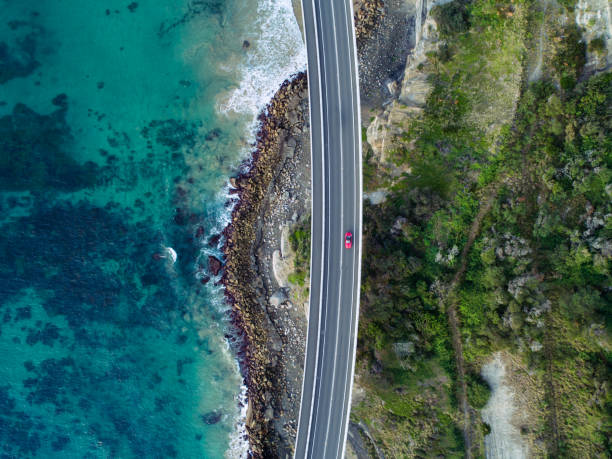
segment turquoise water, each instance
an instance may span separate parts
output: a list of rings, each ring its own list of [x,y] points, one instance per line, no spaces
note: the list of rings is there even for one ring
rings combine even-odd
[[[304,66],[305,59],[296,23],[286,2],[243,0],[157,0],[153,1],[37,0],[0,0],[0,391],[0,447],[3,457],[79,458],[150,457],[208,458],[243,455],[245,445],[241,437],[241,376],[223,335],[227,332],[226,308],[217,276],[205,283],[209,255],[220,256],[218,244],[209,242],[228,222],[226,179],[250,150],[255,116],[285,77]]]

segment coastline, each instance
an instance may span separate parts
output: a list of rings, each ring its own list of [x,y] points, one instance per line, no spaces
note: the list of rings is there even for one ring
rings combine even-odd
[[[259,116],[255,145],[250,155],[238,168],[239,175],[230,179],[228,206],[233,206],[229,225],[222,232],[225,241],[222,247],[225,263],[221,282],[224,286],[233,333],[226,336],[238,361],[246,389],[246,419],[244,429],[249,446],[249,457],[292,457],[299,414],[306,333],[308,303],[302,305],[298,286],[279,278],[275,271],[277,260],[285,256],[287,230],[310,215],[310,152],[308,124],[309,120],[306,71],[286,79]],[[368,39],[380,25],[378,14],[384,13],[382,0],[366,0],[358,2],[354,20],[360,40]],[[292,2],[293,12],[301,26],[301,11],[299,2]],[[286,270],[292,271],[293,266],[283,261]],[[299,186],[297,177],[301,178],[304,186]]]
[[[222,249],[225,259],[225,266],[221,281],[225,288],[225,297],[232,309],[228,312],[235,332],[227,337],[236,354],[247,391],[248,407],[246,417],[246,429],[252,457],[285,456],[291,453],[292,443],[291,434],[293,426],[290,421],[296,404],[298,410],[301,381],[296,397],[294,379],[287,376],[303,358],[303,349],[298,342],[289,342],[286,331],[291,328],[296,336],[295,328],[305,324],[305,316],[294,307],[295,314],[278,318],[276,308],[291,310],[289,301],[271,301],[271,289],[280,288],[271,274],[272,266],[264,260],[273,248],[269,237],[262,237],[266,227],[276,226],[264,221],[270,213],[265,204],[272,194],[271,188],[279,189],[284,204],[290,199],[279,186],[273,186],[280,177],[279,173],[284,163],[295,163],[296,152],[301,152],[307,117],[303,116],[305,101],[307,101],[306,72],[301,72],[286,80],[281,86],[265,109],[258,117],[259,127],[253,152],[238,170],[245,171],[231,180],[229,205],[234,204],[229,225],[222,231],[225,239]],[[285,207],[289,212],[291,206],[274,206]]]

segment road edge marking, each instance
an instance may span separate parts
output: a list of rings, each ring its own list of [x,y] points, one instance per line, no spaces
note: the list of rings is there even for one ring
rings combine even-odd
[[[311,167],[311,243],[309,294],[309,317],[313,308],[312,295],[312,280],[313,276],[312,261],[312,254],[314,247],[312,240],[314,220],[313,216],[314,210],[314,200],[313,173],[314,157],[312,119],[312,103],[310,98],[311,82],[311,74],[308,68],[308,58],[307,61],[307,74],[309,102],[309,128]],[[304,354],[304,368],[302,374],[302,386],[300,396],[300,407],[295,440],[294,445],[294,459],[297,450],[299,429],[302,418],[304,398],[303,400],[304,387],[306,379],[306,367],[308,352],[308,343],[311,338],[308,332],[310,317],[308,318],[309,322],[306,328],[306,338]],[[322,287],[320,288],[318,305],[319,309],[316,339],[315,366],[314,376],[316,377],[318,366],[319,340],[321,323]],[[322,100],[320,78],[321,74],[319,56],[318,29],[314,20],[314,30],[317,70],[319,77],[319,95],[320,105],[322,108]],[[306,17],[304,13],[304,3],[308,0],[301,0],[302,6],[302,23],[304,31],[304,44],[308,52],[306,33]],[[308,455],[309,440],[311,430],[312,416],[309,416],[306,440],[305,453],[306,458]],[[310,404],[310,409],[311,415],[314,401],[316,385],[313,388]],[[321,115],[321,146],[324,146],[323,118]],[[323,210],[322,215],[322,227],[324,230],[325,224],[325,213]],[[322,171],[325,172],[325,158],[322,154]],[[323,263],[324,257],[321,257],[321,266],[320,275],[323,276]],[[325,196],[325,181],[323,178],[322,185],[323,189],[322,196]],[[320,232],[323,244],[325,240],[325,231]],[[316,0],[311,0],[313,11],[313,21],[315,8],[314,1]]]
[[[358,161],[359,197],[358,203],[359,225],[358,263],[357,276],[356,313],[354,337],[352,363],[351,368],[349,396],[349,408],[345,423],[344,434],[341,458],[344,458],[346,451],[346,444],[348,432],[348,425],[350,416],[355,369],[359,318],[360,302],[361,268],[363,237],[363,211],[362,207],[363,199],[362,164],[363,153],[362,152],[361,127],[361,111],[358,58],[354,20],[354,9],[352,0],[348,0],[349,5],[352,42],[353,42],[353,59],[355,68],[357,105],[357,141],[359,154]],[[344,0],[345,5],[348,1]]]
[[[342,270],[344,250],[342,244],[340,247],[340,266],[339,285],[337,298],[335,343],[334,350],[332,372],[331,392],[325,436],[325,440],[323,448],[323,456],[326,456],[330,428],[330,424],[332,405],[331,401],[334,396],[334,389],[336,386],[336,363],[337,359],[339,342],[340,318],[342,291]],[[331,6],[334,42],[335,42],[334,52],[336,57],[335,68],[336,66],[336,79],[338,87],[338,110],[340,129],[342,131],[342,101],[340,88],[341,88],[340,80],[339,76],[340,70],[337,41],[334,1],[329,2]],[[339,140],[341,161],[340,165],[340,220],[344,224],[344,209],[343,200],[344,196],[343,175],[344,166],[343,153],[344,148],[342,135],[340,133]],[[327,102],[331,102],[326,98]],[[326,306],[330,305],[327,302]]]

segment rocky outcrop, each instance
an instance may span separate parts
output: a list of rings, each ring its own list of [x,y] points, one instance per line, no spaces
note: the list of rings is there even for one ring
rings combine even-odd
[[[538,433],[543,427],[541,423],[544,416],[541,412],[544,396],[543,388],[538,386],[537,378],[531,375],[520,359],[507,351],[501,351],[494,354],[486,364],[482,366],[481,374],[491,388],[491,396],[486,405],[481,411],[482,419],[491,429],[489,434],[484,438],[486,457],[494,459],[536,457],[544,457],[543,445],[538,437]]]
[[[400,81],[405,67],[406,59],[414,45],[415,18],[407,9],[407,2],[403,0],[386,0],[379,2],[364,0],[356,3],[355,9],[359,68],[360,94],[363,114],[368,113],[370,109],[378,109],[394,95],[394,82]],[[370,14],[375,15],[370,20]]]
[[[438,46],[438,36],[436,22],[429,16],[429,12],[436,3],[425,0],[413,0],[408,3],[414,19],[413,37],[414,47],[407,58],[405,67],[399,83],[389,85],[393,96],[390,102],[373,118],[367,129],[367,140],[377,158],[382,164],[389,161],[387,154],[394,146],[394,139],[405,131],[409,120],[421,113],[427,97],[431,90],[431,86],[428,81],[428,71],[424,68],[428,58],[426,53],[436,50]]]
[[[354,19],[356,39],[358,43],[371,36],[385,15],[384,2],[383,0],[361,0],[363,1],[356,2]]]
[[[210,273],[214,276],[218,275],[222,268],[222,263],[220,260],[213,256],[209,256],[208,259],[209,269]]]
[[[587,45],[587,58],[586,69],[589,73],[603,71],[612,68],[612,6],[608,0],[579,0],[576,5],[575,10],[575,16],[576,24],[583,29],[583,38]]]

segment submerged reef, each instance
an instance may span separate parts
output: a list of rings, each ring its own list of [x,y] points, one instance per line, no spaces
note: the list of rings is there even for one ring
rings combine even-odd
[[[3,153],[0,157],[0,190],[29,190],[36,191],[49,188],[65,191],[73,191],[93,185],[96,179],[97,167],[93,162],[81,164],[74,160],[69,151],[72,138],[71,130],[65,119],[68,102],[66,94],[60,94],[52,100],[58,108],[48,115],[42,115],[21,103],[15,105],[11,114],[0,117],[0,149]]]

